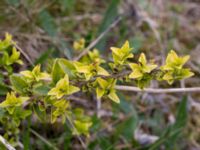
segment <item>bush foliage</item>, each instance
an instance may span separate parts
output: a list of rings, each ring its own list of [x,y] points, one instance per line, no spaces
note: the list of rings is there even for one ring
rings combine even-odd
[[[71,123],[71,130],[74,135],[81,135],[90,136],[90,128],[93,123],[90,116],[86,114],[87,110],[71,107],[70,102],[71,97],[74,95],[88,94],[96,97],[97,101],[101,101],[103,99],[109,99],[116,103],[120,103],[120,99],[115,88],[116,84],[128,84],[133,82],[138,87],[142,89],[148,86],[152,80],[158,80],[159,82],[166,81],[170,84],[177,80],[181,80],[190,77],[194,74],[189,70],[191,69],[183,67],[190,57],[188,56],[179,57],[173,49],[168,54],[164,65],[159,66],[154,60],[148,61],[144,53],[141,53],[137,62],[133,62],[133,57],[135,57],[132,52],[133,48],[131,48],[127,40],[120,48],[116,47],[111,47],[112,55],[112,60],[108,62],[100,57],[99,51],[95,49],[84,56],[78,61],[74,61],[62,58],[55,59],[51,69],[42,70],[40,63],[29,70],[25,70],[18,73],[14,73],[13,65],[22,65],[23,61],[20,57],[20,53],[16,47],[11,35],[7,33],[4,40],[0,40],[0,68],[2,73],[0,77],[0,91],[1,95],[6,95],[5,100],[0,104],[1,112],[0,121],[6,131],[4,137],[10,140],[10,137],[14,142],[18,137],[20,124],[24,120],[33,116],[37,116],[39,121],[52,123],[59,122],[65,123],[67,121]],[[79,50],[83,50],[85,46],[84,38],[74,42],[74,49]]]

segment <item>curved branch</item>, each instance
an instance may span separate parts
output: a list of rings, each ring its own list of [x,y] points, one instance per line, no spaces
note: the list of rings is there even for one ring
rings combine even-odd
[[[200,92],[200,87],[196,87],[180,88],[168,88],[164,89],[158,88],[153,89],[155,88],[149,88],[139,89],[141,88],[130,86],[118,85],[114,87],[116,88],[115,89],[123,91],[127,91],[140,92],[152,93],[156,94],[163,93],[185,93]]]

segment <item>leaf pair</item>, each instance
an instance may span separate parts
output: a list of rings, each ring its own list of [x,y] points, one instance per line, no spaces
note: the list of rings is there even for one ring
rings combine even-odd
[[[117,95],[115,90],[116,80],[112,79],[109,79],[105,80],[101,78],[97,78],[96,81],[97,82],[99,86],[96,89],[97,98],[99,99],[103,96],[108,96],[108,98],[109,98],[115,102],[118,103],[120,102],[119,97]]]
[[[5,34],[5,38],[2,42],[2,40],[0,40],[0,51],[4,51],[6,49],[11,45],[12,45],[12,35],[11,35],[8,33]]]
[[[11,65],[15,63],[22,64],[23,64],[22,60],[20,60],[20,52],[17,51],[15,47],[12,48],[12,52],[9,56],[9,54],[6,50],[3,54],[3,56],[1,62],[2,60],[2,64],[9,65]]]
[[[74,119],[73,124],[74,122],[75,129],[73,129],[73,134],[78,135],[85,134],[83,135],[89,136],[89,130],[92,125],[92,123],[91,118],[85,115],[84,116],[84,112],[83,109],[79,108],[76,108],[73,112]]]
[[[69,101],[68,101],[64,99],[60,99],[62,100],[58,100],[52,105],[56,108],[55,109],[52,113],[51,122],[54,123],[58,117],[61,117],[62,119],[62,123],[64,123],[66,119],[66,114],[68,110],[67,110],[70,106]]]
[[[109,74],[104,68],[100,67],[98,63],[94,63],[87,65],[84,64],[79,62],[74,62],[74,65],[78,73],[79,73],[83,74],[86,80],[90,80],[91,78],[92,77],[97,75],[108,76]]]
[[[54,88],[51,89],[48,93],[48,95],[50,95],[54,96],[59,99],[60,98],[64,96],[65,95],[70,95],[74,93],[79,91],[80,89],[77,87],[69,84],[69,78],[67,74],[66,73],[65,77],[59,80]]]
[[[175,51],[171,50],[168,55],[166,59],[166,64],[163,66],[161,66],[161,70],[164,71],[164,75],[163,75],[162,79],[167,81],[170,85],[171,84],[175,81],[173,80],[179,80],[183,79],[188,78],[194,75],[195,74],[191,72],[190,69],[184,68],[183,69],[184,64],[188,61],[190,57],[189,55],[181,57],[178,56]]]
[[[138,64],[134,63],[129,63],[129,65],[132,70],[132,72],[129,76],[129,78],[134,79],[136,79],[139,87],[142,88],[149,83],[150,79],[151,79],[149,75],[149,73],[150,73],[158,66],[155,64],[151,63],[147,63],[146,57],[144,53],[142,53],[139,58],[139,62]]]
[[[73,43],[73,48],[76,50],[83,50],[85,47],[85,40],[86,39],[82,38],[78,40]]]
[[[29,70],[20,72],[20,74],[22,74],[27,80],[32,82],[33,81],[38,81],[44,79],[49,79],[50,77],[51,76],[47,73],[43,72],[41,72],[41,65],[38,65],[34,67],[32,71],[27,71]]]
[[[134,56],[131,52],[132,48],[130,48],[129,43],[127,40],[121,48],[113,47],[111,47],[113,60],[115,65],[121,65],[125,64],[128,58],[133,58]]]
[[[88,55],[86,55],[81,59],[81,63],[82,62],[89,64],[93,63],[101,65],[99,64],[104,63],[105,63],[105,59],[104,61],[100,56],[100,54],[98,50],[99,49],[94,48],[96,49],[92,49],[94,50],[88,52]]]
[[[0,102],[0,107],[5,108],[6,108],[9,113],[9,114],[13,114],[14,110],[15,112],[16,107],[21,106],[22,106],[23,103],[29,99],[29,97],[16,97],[14,92],[10,92],[12,93],[7,93],[6,100],[1,103]]]

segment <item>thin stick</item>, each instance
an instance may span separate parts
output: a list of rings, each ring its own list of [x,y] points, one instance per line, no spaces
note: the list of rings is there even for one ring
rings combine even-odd
[[[129,86],[118,85],[114,87],[116,88],[115,89],[123,91],[127,91],[140,92],[144,92],[157,94],[164,93],[185,93],[200,92],[200,87],[196,87],[184,88],[165,88],[167,89],[155,88],[156,89],[152,88],[147,88],[141,89],[137,87]]]
[[[0,134],[0,142],[9,150],[17,150],[9,144],[6,140],[7,139],[4,139]]]
[[[103,32],[92,42],[88,45],[89,46],[84,49],[82,53],[79,54],[81,55],[79,55],[72,60],[76,61],[80,59],[80,58],[88,53],[90,49],[94,47],[108,32],[113,28],[121,21],[122,17],[118,17],[111,25],[110,23],[110,26]]]
[[[101,110],[101,99],[96,99],[97,111],[97,117],[100,118],[101,116],[100,112]]]
[[[11,43],[22,53],[22,54],[29,63],[33,66],[34,66],[34,63],[33,62],[27,54],[14,42]]]
[[[76,128],[73,123],[69,117],[68,115],[67,118],[67,119],[72,127],[76,133],[77,135],[78,133],[78,132]],[[80,142],[84,149],[86,149],[86,144],[85,144],[80,136],[77,136]]]
[[[55,150],[58,150],[58,148],[57,148],[46,139],[39,134],[35,131],[32,129],[30,129],[30,132],[40,139],[42,141],[47,145]]]

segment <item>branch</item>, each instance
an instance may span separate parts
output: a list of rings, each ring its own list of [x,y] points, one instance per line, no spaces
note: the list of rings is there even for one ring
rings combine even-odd
[[[27,54],[14,42],[12,42],[12,43],[16,49],[18,49],[29,63],[33,66],[34,66],[34,63],[33,62]]]
[[[110,26],[96,38],[93,42],[88,45],[89,46],[84,49],[86,50],[82,50],[84,51],[78,55],[78,56],[73,59],[75,61],[79,60],[80,58],[88,53],[90,49],[94,47],[108,32],[113,28],[121,21],[122,17],[118,17],[111,25],[110,23]]]
[[[50,142],[39,134],[35,131],[32,129],[30,129],[30,132],[40,139],[42,141],[47,145],[50,147],[54,150],[58,150],[58,148],[56,147]]]
[[[9,150],[17,150],[9,144],[0,134],[0,142]]]
[[[169,88],[163,89],[159,88],[153,89],[155,88],[147,88],[141,89],[137,87],[129,86],[128,86],[119,85],[115,86],[115,89],[123,91],[127,91],[140,92],[144,92],[156,94],[165,93],[187,93],[196,92],[200,92],[200,87],[196,87],[182,88]]]

